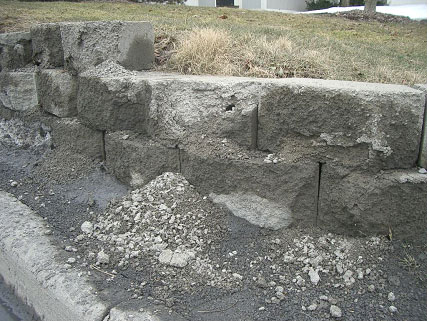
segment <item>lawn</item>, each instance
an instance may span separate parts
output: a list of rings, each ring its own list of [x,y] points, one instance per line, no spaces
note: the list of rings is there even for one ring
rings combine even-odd
[[[226,8],[201,8],[176,5],[160,5],[125,2],[27,2],[0,0],[0,32],[7,32],[27,30],[35,23],[64,21],[117,20],[139,20],[150,21],[154,26],[156,38],[156,69],[160,70],[196,74],[209,74],[260,77],[304,77],[403,84],[426,83],[427,71],[427,23],[416,22],[400,23],[350,20],[340,17],[320,15],[299,15]]]

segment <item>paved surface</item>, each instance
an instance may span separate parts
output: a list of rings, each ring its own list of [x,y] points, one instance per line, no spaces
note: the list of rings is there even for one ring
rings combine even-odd
[[[0,321],[9,321],[30,320],[34,320],[33,316],[28,312],[28,308],[19,300],[13,295],[9,288],[5,285],[0,278]]]

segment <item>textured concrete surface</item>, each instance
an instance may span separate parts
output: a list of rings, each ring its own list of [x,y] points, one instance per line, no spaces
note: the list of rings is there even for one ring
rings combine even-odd
[[[142,135],[138,135],[125,131],[120,132],[108,133],[105,138],[106,161],[106,165],[109,171],[115,175],[119,180],[134,187],[143,185],[165,172],[180,172],[179,150],[174,148],[167,148]]]
[[[226,195],[254,194],[261,198],[280,204],[285,211],[285,221],[291,218],[294,223],[302,225],[311,225],[315,223],[316,211],[318,164],[309,162],[297,163],[282,162],[275,164],[264,163],[263,159],[236,159],[227,156],[217,157],[208,154],[204,147],[191,149],[181,151],[181,173],[202,193],[207,195],[211,193]]]
[[[54,117],[44,117],[42,121],[50,127],[53,147],[58,148],[63,148],[73,152],[87,156],[93,159],[101,159],[103,156],[103,132],[88,128],[75,118],[65,118],[61,119]]]
[[[79,276],[76,270],[67,270],[55,259],[59,252],[46,235],[48,229],[44,227],[43,220],[30,209],[8,193],[0,191],[0,226],[0,273],[8,284],[12,284],[17,294],[26,300],[27,304],[33,307],[42,320],[102,320],[108,308],[98,300],[91,287],[85,282],[85,278]]]
[[[45,24],[39,24],[32,26],[30,30],[32,41],[33,60],[35,64],[43,68],[52,68],[64,66],[64,55],[61,36],[60,24],[56,23],[47,23]]]
[[[153,73],[141,75],[147,79],[151,89],[150,114],[150,133],[158,137],[175,142],[182,142],[191,135],[203,135],[221,138],[229,138],[246,147],[256,147],[257,114],[257,107],[259,103],[260,85],[257,81],[246,79],[230,77],[184,76],[165,75]]]
[[[31,72],[4,72],[0,74],[0,105],[14,111],[27,111],[32,109],[37,106],[38,102],[36,86],[35,73]]]
[[[427,215],[426,211],[427,197],[427,175],[419,173],[417,169],[384,171],[374,175],[357,172],[351,172],[341,167],[325,164],[322,169],[318,221],[318,225],[336,233],[364,235],[379,234],[388,235],[390,228],[395,238],[410,240],[420,238],[426,238]]]
[[[293,222],[290,210],[278,204],[253,194],[234,193],[227,195],[219,195],[211,193],[209,196],[214,203],[222,206],[229,211],[235,216],[245,219],[250,223],[259,227],[273,229],[275,230],[287,227]]]
[[[123,130],[132,130],[142,133],[146,133],[149,110],[148,108],[150,97],[150,90],[145,80],[131,77],[118,77],[114,78],[89,76],[79,77],[79,85],[77,105],[79,119],[85,124],[93,129],[114,131]]]
[[[150,68],[154,60],[154,35],[152,25],[147,22],[99,21],[101,22],[84,22],[60,23],[62,42],[64,53],[65,68],[73,74],[80,73],[107,60],[111,60],[116,62],[128,69],[133,70],[141,70]]]
[[[421,138],[420,150],[417,164],[421,167],[427,169],[427,84],[417,84],[412,87],[422,91],[425,95],[425,104],[424,123]]]
[[[29,32],[15,32],[13,33],[6,33],[0,34],[0,71],[5,70],[9,70],[23,67],[32,62],[32,51],[31,36]]]
[[[341,148],[339,154],[329,156],[332,158],[339,157],[350,148],[364,145],[368,148],[362,151],[361,157],[369,160],[371,167],[380,169],[399,168],[406,168],[414,166],[418,155],[424,108],[424,96],[421,92],[406,86],[339,81],[303,79],[284,79],[268,83],[262,95],[258,118],[258,148],[264,150],[281,151],[284,147],[287,151],[290,140],[299,139],[307,141],[312,151],[317,152],[319,146],[331,146]],[[327,156],[323,152],[315,158],[325,162]]]
[[[77,115],[77,91],[78,85],[76,77],[69,75],[66,71],[59,69],[42,69],[36,76],[37,89],[39,102],[43,110],[56,116],[61,117],[69,117]]]

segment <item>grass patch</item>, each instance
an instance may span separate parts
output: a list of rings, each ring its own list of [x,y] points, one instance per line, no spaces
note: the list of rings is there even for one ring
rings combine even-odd
[[[6,0],[0,0],[0,32],[27,30],[34,24],[44,22],[70,21],[113,20],[149,20],[155,27],[157,66],[158,70],[195,74],[207,74],[279,78],[284,77],[303,77],[404,84],[426,83],[427,72],[426,67],[427,61],[426,42],[427,28],[425,23],[414,22],[408,23],[381,23],[376,21],[366,22],[350,20],[338,17],[287,14],[226,8],[203,8],[174,5],[160,5],[129,3],[101,2],[25,2]]]

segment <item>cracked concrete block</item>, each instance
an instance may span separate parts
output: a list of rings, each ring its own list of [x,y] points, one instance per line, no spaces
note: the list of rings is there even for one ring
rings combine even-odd
[[[101,159],[103,154],[103,135],[101,131],[94,130],[87,127],[80,122],[75,118],[67,118],[45,117],[42,121],[51,127],[51,138],[53,147],[62,147],[79,154],[87,156],[93,159]]]
[[[147,137],[128,131],[118,131],[120,132],[108,133],[105,137],[106,165],[109,171],[116,176],[118,180],[134,187],[141,186],[147,183],[155,178],[165,172],[180,172],[179,153],[178,149],[165,147]]]
[[[74,74],[82,72],[107,60],[111,60],[130,70],[141,70],[151,68],[154,58],[154,34],[152,26],[149,22],[137,21],[100,21],[96,22],[83,22],[61,23],[61,28],[62,45],[64,52],[64,56],[65,68]]]
[[[148,118],[150,97],[150,89],[145,80],[129,76],[125,77],[108,77],[86,76],[79,76],[79,85],[77,102],[78,116],[81,121],[88,126],[95,129],[102,130],[116,131],[121,130],[132,130],[136,132],[142,133],[146,132]]]
[[[6,33],[0,34],[0,71],[5,70],[10,70],[24,67],[28,64],[32,62],[32,45],[31,36],[30,32],[15,32],[11,33]]]
[[[356,155],[349,160],[357,166],[366,160],[364,167],[370,167],[379,169],[406,168],[414,166],[418,156],[421,129],[423,120],[424,96],[421,92],[406,86],[306,79],[285,79],[276,81],[267,82],[264,88],[259,109],[258,148],[264,150],[290,152],[296,141],[301,141],[307,148],[302,150],[303,155],[309,151],[313,160],[318,161],[340,160],[351,151]]]
[[[46,23],[33,26],[30,30],[32,40],[33,62],[43,68],[52,68],[64,66],[64,55],[62,43],[60,24],[58,23]]]
[[[242,205],[254,196],[255,202],[263,200],[265,204],[275,205],[276,210],[272,215],[272,222],[278,222],[285,226],[292,224],[307,225],[315,225],[316,212],[318,164],[310,162],[292,163],[287,162],[269,163],[264,162],[264,157],[267,153],[255,152],[261,155],[244,155],[240,153],[228,154],[231,149],[226,147],[225,152],[215,156],[211,151],[215,151],[223,147],[213,146],[206,140],[199,145],[189,146],[186,151],[181,151],[181,172],[186,178],[193,185],[203,194],[215,194],[213,200],[217,200],[235,213],[234,208],[239,209],[240,214],[244,212]],[[267,215],[260,212],[260,207],[251,206],[247,208],[261,215]],[[259,216],[249,213],[247,220],[255,224],[254,216]]]
[[[229,138],[246,147],[256,147],[257,109],[259,101],[259,92],[260,86],[258,82],[245,79],[229,77],[179,76],[162,76],[154,73],[146,76],[151,87],[152,95],[150,109],[150,134],[176,143],[185,141],[188,136],[202,135],[220,138]]]
[[[59,117],[71,117],[77,115],[77,92],[78,86],[76,77],[70,75],[63,70],[55,69],[48,70],[47,68],[39,72],[36,77],[39,102],[44,111],[48,112]]]
[[[364,235],[379,234],[388,235],[390,227],[393,233],[394,238],[417,239],[426,239],[426,223],[427,175],[418,173],[417,169],[382,171],[375,175],[355,171],[351,172],[342,167],[327,164],[322,167],[318,221],[318,225],[336,233],[342,233],[350,235]]]
[[[31,72],[2,72],[0,75],[0,105],[14,111],[27,111],[34,108],[38,105],[38,102],[36,86],[35,73]]]

